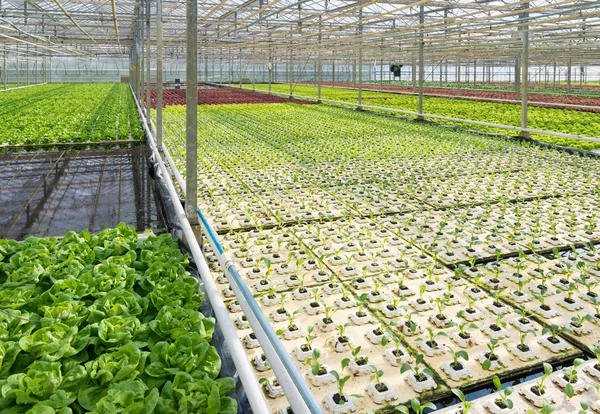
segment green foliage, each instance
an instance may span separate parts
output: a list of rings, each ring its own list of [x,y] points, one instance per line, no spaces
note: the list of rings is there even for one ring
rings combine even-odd
[[[88,142],[135,139],[142,139],[143,132],[137,117],[137,112],[128,84],[48,84],[29,88],[5,92],[0,95],[0,144],[24,144],[64,142]]]
[[[168,235],[154,236],[139,241],[134,229],[122,224],[93,236],[86,231],[79,234],[70,231],[63,239],[30,237],[21,243],[0,239],[0,412],[65,414],[86,411],[97,413],[177,413],[181,412],[236,413],[237,403],[225,395],[236,386],[231,378],[217,379],[222,361],[210,343],[216,322],[198,311],[202,299],[196,279],[185,270],[189,260],[180,251],[177,242]]]
[[[433,97],[426,97],[424,101],[424,112],[443,116],[515,126],[520,126],[520,106],[512,104],[487,102],[479,102]],[[529,112],[528,124],[530,128],[594,137],[600,135],[600,127],[596,121],[597,114],[570,110],[530,107]],[[418,97],[409,95],[363,90],[363,105],[368,105],[412,111],[418,111]],[[599,144],[585,141],[533,134],[532,138],[559,145],[571,146],[586,149],[598,148]],[[348,102],[356,104],[357,95],[355,90],[321,87],[322,98]],[[506,134],[510,135],[510,131],[497,128],[440,120],[435,121],[488,132]],[[294,85],[294,95],[317,97],[317,88],[309,85]],[[289,93],[289,85],[283,84],[271,85],[273,92]],[[256,87],[266,89],[268,85],[256,85]]]

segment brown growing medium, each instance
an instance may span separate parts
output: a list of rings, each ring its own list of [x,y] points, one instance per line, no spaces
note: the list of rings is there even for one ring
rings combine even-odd
[[[490,99],[515,100],[517,97],[515,92],[505,91],[476,90],[466,89],[461,89],[459,98],[457,89],[449,88],[424,87],[424,93],[434,96],[441,97],[446,97],[452,99],[464,99],[480,101],[485,101]],[[537,102],[588,106],[595,106],[599,108],[579,108],[573,107],[568,109],[576,110],[584,112],[589,112],[600,113],[600,102],[600,98],[594,98],[571,96],[561,96],[533,93],[529,93],[529,102]],[[383,85],[383,91],[409,93],[416,93],[412,86],[388,85]],[[372,84],[363,84],[363,90],[381,91],[380,85]],[[353,88],[356,86],[351,82],[336,82],[334,87]],[[530,103],[531,106],[536,106],[548,108],[561,108],[560,106],[546,105],[539,105]],[[331,86],[331,82],[323,84],[326,86]]]
[[[205,105],[228,104],[244,104],[281,103],[290,102],[304,104],[308,104],[311,102],[285,98],[268,94],[232,88],[212,88],[202,87],[198,92],[198,105]],[[163,107],[171,105],[186,105],[186,93],[185,89],[165,89],[163,92]],[[151,89],[151,104],[152,108],[156,108],[156,91]]]

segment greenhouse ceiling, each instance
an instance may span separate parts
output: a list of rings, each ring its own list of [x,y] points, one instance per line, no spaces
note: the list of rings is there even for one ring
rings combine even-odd
[[[425,59],[430,62],[468,60],[514,60],[522,47],[521,35],[525,30],[529,32],[531,62],[564,63],[570,58],[574,64],[595,65],[600,57],[600,2],[592,0],[514,1],[414,1],[402,0],[380,1],[277,0],[265,1],[214,0],[198,2],[198,41],[200,56],[215,58],[224,56],[264,63],[269,57],[282,62],[290,58],[311,61],[320,51],[323,59],[352,59],[362,50],[365,61],[376,59],[405,59],[415,56],[421,38],[424,43]],[[135,35],[146,30],[146,2],[107,0],[42,1],[0,0],[0,51],[6,51],[10,58],[20,55],[53,57],[66,56],[85,58],[128,57]],[[165,60],[185,58],[186,26],[186,1],[163,0],[162,5]],[[155,53],[157,0],[148,0],[150,9],[151,44]],[[420,24],[421,5],[424,23]]]

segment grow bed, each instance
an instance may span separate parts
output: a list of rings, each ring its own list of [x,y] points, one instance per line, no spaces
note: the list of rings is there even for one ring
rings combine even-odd
[[[599,364],[597,360],[588,361],[576,360],[575,364],[553,373],[551,367],[546,365],[544,375],[540,378],[511,386],[501,386],[499,381],[494,382],[502,390],[466,403],[468,407],[465,412],[465,402],[440,410],[440,414],[483,413],[487,412],[496,413],[544,412],[596,412],[600,408],[599,377],[600,372],[595,367]],[[571,388],[567,391],[565,378],[572,380]],[[504,406],[504,410],[497,406],[496,401],[499,401]],[[463,395],[458,394],[463,399]]]
[[[309,382],[311,368],[298,360],[310,357],[296,348],[305,342],[307,333],[314,337],[312,347],[321,350],[321,361],[331,369],[351,373],[353,368],[339,369],[341,360],[352,357],[350,348],[335,353],[335,339],[340,325],[349,324],[344,330],[354,347],[361,347],[360,353],[385,374],[383,378],[399,397],[383,405],[403,403],[416,396],[429,400],[437,400],[447,394],[449,387],[474,388],[488,382],[492,375],[513,376],[530,371],[541,361],[561,362],[580,355],[580,351],[569,345],[556,352],[546,349],[532,335],[520,337],[521,332],[505,322],[518,319],[519,315],[509,306],[497,307],[493,298],[483,290],[459,277],[455,280],[450,270],[438,264],[429,256],[420,256],[415,248],[386,231],[385,225],[374,226],[372,221],[358,219],[348,223],[310,224],[282,229],[228,234],[224,245],[240,273],[275,328],[280,330],[284,344]],[[250,339],[251,330],[244,320],[226,280],[215,265],[213,270],[236,325],[260,377],[268,378],[272,374],[262,360],[258,344]],[[433,371],[438,386],[434,392],[417,392],[406,384],[407,374],[400,375],[400,366],[405,364],[391,359],[390,352],[398,349],[413,362],[418,354],[424,354],[424,361]],[[361,394],[373,380],[371,372],[352,379],[349,385],[351,393]],[[457,373],[448,365],[453,361],[450,348],[465,350],[471,358],[467,361],[457,357],[462,369]],[[494,347],[498,359],[491,368],[484,366],[489,345]],[[319,399],[334,391],[335,385],[312,387]],[[379,407],[370,397],[354,401],[362,409]],[[448,336],[435,336],[437,347],[424,346],[429,337],[428,329]],[[523,330],[541,333],[543,326],[531,319]],[[292,323],[297,327],[298,338],[286,331]],[[362,319],[355,314],[361,306],[365,313]],[[274,405],[278,407],[286,404],[285,400],[278,402],[276,397]],[[515,347],[520,343],[527,346],[523,352]],[[380,336],[372,334],[380,327]],[[346,296],[346,303],[339,301]],[[332,318],[327,324],[324,318]]]
[[[220,87],[204,87],[198,90],[198,105],[205,105],[232,104],[242,104],[277,103],[292,102],[302,104],[309,104],[310,102],[273,96],[251,91]],[[185,89],[165,89],[163,92],[163,107],[174,105],[186,105],[186,93]],[[151,90],[151,107],[156,109],[156,89]],[[146,96],[144,91],[144,97]]]
[[[561,104],[572,105],[573,107],[568,109],[577,111],[599,113],[600,111],[600,98],[558,95],[553,95],[534,92],[531,88],[528,97],[530,106],[535,107],[539,107],[561,109],[561,106],[553,106],[550,104]],[[424,94],[428,96],[433,96],[442,98],[459,99],[479,100],[484,102],[488,100],[509,100],[513,101],[517,100],[517,94],[513,91],[492,91],[494,90],[457,89],[433,87],[424,87]],[[383,91],[392,93],[397,92],[407,94],[416,94],[415,89],[411,86],[389,85],[383,85]],[[353,89],[357,88],[356,84],[345,82],[336,82],[333,87],[349,88]],[[382,91],[381,87],[376,84],[363,84],[363,90]],[[521,105],[518,102],[514,102],[515,105]],[[544,103],[543,105],[536,104],[539,102]],[[311,82],[306,84],[315,85]],[[328,87],[332,83],[327,83]]]
[[[127,149],[84,151],[74,150],[55,152],[11,153],[0,156],[0,238],[11,238],[22,240],[29,236],[59,236],[72,229],[79,231],[87,228],[95,232],[122,222],[132,225],[139,231],[150,229],[158,230],[162,228],[147,171],[146,150],[144,146],[133,146]]]
[[[207,107],[200,110],[202,157],[199,162],[200,205],[214,228],[219,232],[259,226],[266,227],[303,221],[317,221],[357,215],[370,216],[400,212],[409,213],[427,209],[445,209],[449,220],[463,210],[452,211],[449,207],[460,207],[470,214],[469,210],[479,205],[489,214],[516,208],[518,214],[534,214],[535,201],[553,198],[559,203],[575,203],[579,196],[594,200],[597,187],[593,175],[599,160],[514,144],[506,141],[444,130],[440,128],[326,107],[287,105],[236,105]],[[184,165],[183,107],[170,107],[165,112],[166,142],[181,172]],[[523,233],[535,226],[523,222]],[[545,164],[557,171],[544,171]],[[526,237],[522,242],[526,245],[533,240]],[[331,135],[340,137],[332,141]],[[488,233],[496,231],[490,226]]]
[[[0,94],[0,144],[40,144],[120,140],[138,140],[144,137],[138,120],[135,106],[128,84],[46,84],[31,88],[17,89]]]
[[[354,305],[330,315],[335,326],[345,324],[365,353],[400,396],[396,401],[376,405],[371,397],[352,399],[358,407],[382,408],[407,401],[417,394],[424,400],[437,400],[448,395],[451,387],[476,389],[496,375],[509,378],[530,372],[543,361],[562,362],[581,354],[584,342],[573,342],[566,331],[553,333],[564,346],[557,350],[538,341],[552,335],[544,330],[552,325],[526,311],[518,330],[513,323],[521,319],[519,306],[505,300],[504,291],[485,285],[486,279],[470,268],[485,270],[476,263],[504,263],[522,256],[529,261],[554,249],[564,252],[598,240],[599,187],[594,179],[600,160],[473,134],[337,108],[288,104],[207,106],[199,109],[199,205],[213,227],[221,232],[225,249],[264,311],[285,338],[288,316],[303,331],[301,338],[282,340],[290,352],[305,339],[309,326],[314,326],[315,346],[321,350],[321,361],[345,375],[352,375],[350,366],[341,368],[340,357],[326,341],[335,331],[322,327],[325,305],[343,307],[339,296],[348,296]],[[273,374],[264,363],[221,270],[213,259],[211,267],[243,340],[250,344],[248,357],[256,363],[258,375],[265,378],[265,392],[274,395],[273,408],[285,408],[287,403],[270,379]],[[420,353],[438,385],[434,392],[417,393],[405,381],[409,374],[382,358],[396,337],[415,363]],[[184,172],[183,108],[165,108],[165,143],[180,171]],[[467,346],[469,361],[457,360],[471,371],[454,381],[446,363],[451,362],[450,351],[441,346],[432,353],[418,338],[429,340],[427,328],[451,335],[433,339],[458,351],[458,341]],[[347,388],[362,393],[373,379],[367,374],[351,379]],[[379,325],[392,342],[382,345],[363,336]],[[348,320],[357,309],[356,301],[363,302],[366,317],[374,322],[361,326],[362,316]],[[477,344],[460,342],[455,333],[470,329]],[[332,384],[314,389],[320,400],[335,391]],[[323,301],[323,313],[314,315],[309,302]],[[475,308],[477,330],[471,326],[466,308]],[[488,344],[500,359],[487,362]],[[423,330],[414,335],[408,318]],[[295,359],[306,378],[311,370]],[[439,305],[447,319],[437,318]],[[353,357],[346,349],[344,359]],[[283,306],[287,313],[276,312]],[[447,324],[448,319],[461,325]]]
[[[180,411],[235,414],[238,403],[226,395],[236,387],[233,378],[219,378],[221,360],[215,348],[210,343],[216,322],[199,312],[203,296],[199,291],[199,282],[186,271],[188,260],[170,235],[150,236],[140,241],[134,228],[120,224],[114,229],[104,230],[97,234],[68,232],[62,239],[31,237],[22,242],[0,239],[0,348],[3,358],[0,373],[1,398],[0,409],[12,412],[107,412],[134,411],[140,413],[167,413]]]
[[[424,113],[477,121],[515,126],[520,126],[520,107],[512,104],[489,102],[473,102],[433,97],[426,97],[424,101]],[[528,113],[528,128],[553,131],[564,133],[592,137],[598,137],[600,133],[600,128],[596,122],[597,114],[570,110],[530,107]],[[363,106],[364,105],[418,112],[418,97],[414,96],[372,91],[362,91]],[[354,108],[357,104],[357,91],[353,90],[332,88],[324,86],[321,88],[322,99],[346,102]],[[532,138],[548,143],[586,149],[600,148],[600,143],[533,134]],[[434,120],[442,124],[455,125],[485,132],[507,134],[507,130],[497,128],[440,120]],[[299,97],[311,97],[316,100],[317,96],[317,87],[305,85],[294,85],[293,92]],[[289,94],[289,85],[283,84],[272,85],[272,91],[285,95]],[[257,84],[256,89],[265,92],[268,86],[264,84]],[[385,108],[376,111],[385,113]],[[248,88],[248,84],[243,87]]]

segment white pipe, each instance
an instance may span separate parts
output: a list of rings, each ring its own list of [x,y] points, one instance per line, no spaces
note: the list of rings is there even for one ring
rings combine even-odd
[[[0,92],[4,92],[14,90],[26,88],[43,85],[47,84],[45,83],[40,83],[38,84],[29,85],[17,87],[12,88],[2,89],[1,88]]]
[[[199,274],[203,281],[207,296],[214,311],[237,371],[250,405],[255,413],[272,413],[270,408],[243,346],[218,289],[211,274],[205,259],[184,211],[179,201],[179,196],[172,183],[167,169],[155,145],[153,136],[141,111],[138,100],[131,90],[133,95],[143,127],[147,135],[149,145],[155,157],[168,188],[169,194],[172,199],[176,214],[181,224],[182,230],[188,240],[189,248],[198,268]]]

